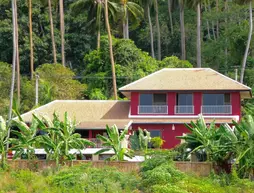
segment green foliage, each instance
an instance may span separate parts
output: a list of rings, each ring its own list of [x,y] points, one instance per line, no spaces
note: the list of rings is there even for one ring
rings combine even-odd
[[[1,168],[4,169],[6,165],[6,146],[8,141],[7,137],[8,133],[9,126],[8,128],[6,121],[2,118],[4,117],[0,116],[0,148],[1,164]]]
[[[153,137],[151,140],[151,144],[153,148],[161,148],[164,142],[166,142],[162,139],[160,138],[162,137]]]
[[[144,151],[146,152],[148,148],[148,143],[149,143],[151,139],[150,135],[150,131],[149,133],[145,128],[144,130],[140,128],[138,128],[138,130],[133,132],[133,133],[134,134],[130,135],[129,140],[130,140],[131,148],[136,151]]]
[[[96,155],[98,155],[104,152],[108,151],[112,148],[114,152],[114,154],[111,158],[110,156],[110,160],[123,161],[124,161],[124,156],[129,157],[127,158],[131,158],[133,157],[132,153],[133,154],[132,150],[126,147],[123,147],[123,143],[125,139],[128,132],[128,128],[126,127],[120,134],[116,125],[114,125],[110,128],[107,124],[106,128],[106,132],[107,130],[108,137],[103,136],[99,134],[95,137],[98,137],[96,138],[102,141],[102,146],[106,147],[96,152]]]
[[[86,85],[82,84],[78,81],[73,79],[75,75],[75,73],[69,69],[64,67],[60,64],[45,64],[37,68],[36,72],[39,76],[42,84],[41,88],[42,96],[47,96],[48,100],[61,99],[76,99],[81,98],[82,94],[84,91],[86,87]],[[48,102],[47,100],[44,102]]]
[[[185,60],[181,60],[179,59],[175,56],[170,56],[172,57],[166,57],[159,63],[161,64],[159,64],[161,68],[193,68],[193,66],[189,61]]]

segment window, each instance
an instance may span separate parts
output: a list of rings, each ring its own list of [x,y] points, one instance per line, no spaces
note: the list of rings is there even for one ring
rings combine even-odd
[[[166,105],[167,103],[167,95],[165,94],[140,94],[140,103],[138,103],[142,106],[146,106],[159,105]]]
[[[81,130],[77,129],[76,129],[75,133],[79,133],[80,134],[82,138],[89,138],[89,130],[79,129]]]
[[[177,94],[177,105],[180,106],[192,106],[193,104],[193,95],[191,94]]]
[[[217,106],[224,105],[230,105],[230,94],[228,93],[224,94],[203,94],[203,105],[207,106],[212,105],[219,105]]]
[[[159,130],[147,130],[150,132],[150,136],[153,138],[154,137],[161,137],[161,131]]]

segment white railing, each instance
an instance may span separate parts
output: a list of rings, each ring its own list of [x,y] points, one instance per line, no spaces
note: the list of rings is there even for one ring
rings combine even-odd
[[[201,108],[202,114],[232,114],[232,105],[220,105],[218,106],[209,105],[205,106],[202,106]]]
[[[179,106],[175,106],[175,114],[194,114],[194,106],[190,106],[180,105]]]
[[[166,105],[155,105],[147,106],[149,105],[145,105],[143,106],[138,106],[138,114],[168,114],[168,106]]]

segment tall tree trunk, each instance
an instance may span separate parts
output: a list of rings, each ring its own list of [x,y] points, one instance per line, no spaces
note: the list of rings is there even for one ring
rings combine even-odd
[[[117,96],[117,89],[116,80],[115,69],[115,65],[113,53],[113,47],[111,34],[109,21],[108,14],[108,0],[105,0],[105,12],[104,10],[105,15],[106,29],[107,29],[109,45],[110,58],[112,70],[112,76],[113,88],[114,94],[114,98],[116,101],[118,97]]]
[[[29,0],[28,4],[29,2],[29,30],[30,46],[30,68],[31,76],[31,80],[33,79],[34,69],[34,57],[33,42],[33,35],[32,20],[32,0]]]
[[[212,28],[213,36],[214,40],[216,40],[216,36],[214,28],[214,21],[212,21]],[[208,2],[208,10],[210,14],[211,12],[210,0],[206,1]]]
[[[197,67],[200,68],[201,68],[201,16],[200,3],[198,3],[197,6]]]
[[[53,20],[52,11],[51,0],[48,0],[49,17],[50,21],[50,27],[51,37],[52,43],[52,47],[53,61],[55,65],[57,62],[56,46],[55,42],[54,31],[54,27]]]
[[[63,0],[58,0],[60,1],[59,4],[60,19],[60,23],[61,39],[61,49],[62,61],[62,65],[65,66],[66,66],[65,61],[65,41],[64,37],[65,33],[64,16],[64,13]]]
[[[183,0],[179,0],[180,16],[180,23],[181,39],[181,58],[182,60],[186,60],[186,50],[185,35],[185,31],[184,16],[184,2]]]
[[[12,0],[12,20],[13,42],[13,50],[12,67],[12,77],[10,93],[10,100],[8,116],[8,123],[9,125],[12,117],[13,101],[14,91],[15,81],[16,63],[17,54],[16,31],[16,10],[17,12],[16,5],[16,0]],[[6,150],[7,154],[8,153],[9,143],[7,139]],[[8,131],[7,138],[8,140],[10,136],[10,127],[8,127]]]
[[[154,1],[156,16],[156,20],[157,36],[157,48],[158,60],[161,60],[161,39],[160,28],[159,19],[158,6],[158,2],[159,1],[155,0]]]
[[[211,39],[210,31],[210,27],[209,22],[210,21],[206,20],[207,25],[207,29],[208,39]],[[207,13],[207,7],[206,2],[204,2],[205,6],[204,4],[205,10]]]
[[[169,17],[170,23],[171,33],[173,36],[174,30],[173,26],[172,13],[172,0],[168,0],[168,7]]]
[[[128,11],[126,13],[126,39],[129,39],[129,24]]]
[[[100,48],[101,31],[101,17],[102,7],[102,3],[101,1],[97,2],[99,3],[97,9],[97,16],[96,20],[97,36],[97,50],[101,49]]]
[[[100,30],[97,30],[97,48],[99,51],[100,47],[100,41],[101,37]]]
[[[15,13],[15,17],[16,27],[15,25],[16,34],[15,32],[16,38],[16,63],[17,79],[17,99],[19,105],[20,103],[20,89],[21,91],[20,86],[20,67],[19,52],[19,37],[18,30],[19,32],[18,27],[18,20],[17,11],[18,13],[17,5],[17,1],[15,1],[15,9],[16,9]]]
[[[219,37],[219,21],[217,18],[216,25],[216,33],[218,39]],[[219,0],[216,0],[216,12],[218,16],[219,13]]]
[[[243,83],[245,69],[246,65],[247,57],[248,57],[249,49],[251,41],[253,29],[253,25],[252,12],[252,1],[250,1],[249,4],[249,30],[248,39],[245,51],[244,56],[242,63],[241,71],[240,82]]]
[[[151,20],[150,10],[150,6],[147,6],[148,21],[149,25],[150,36],[151,54],[153,58],[155,58],[154,47],[153,31],[153,28]]]
[[[227,46],[228,42],[228,39],[226,35],[225,40],[225,52],[224,50],[225,54],[225,66],[229,65],[228,64],[228,44]],[[228,0],[225,0],[224,3],[224,7],[227,14],[228,11]],[[226,16],[225,20],[226,28],[227,30],[227,25],[228,21]]]

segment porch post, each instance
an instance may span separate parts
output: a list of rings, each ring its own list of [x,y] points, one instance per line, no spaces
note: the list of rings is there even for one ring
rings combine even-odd
[[[89,139],[92,139],[92,130],[90,128],[89,133]]]

